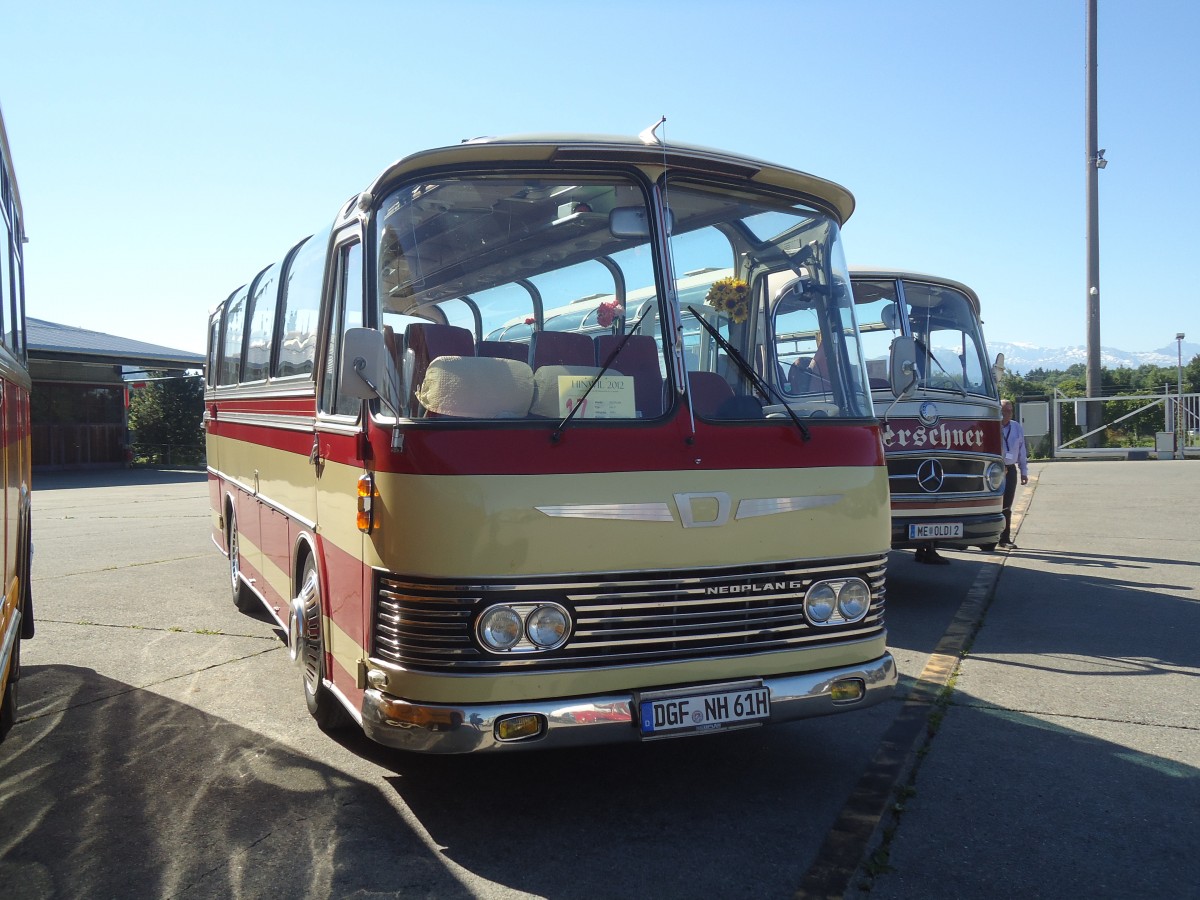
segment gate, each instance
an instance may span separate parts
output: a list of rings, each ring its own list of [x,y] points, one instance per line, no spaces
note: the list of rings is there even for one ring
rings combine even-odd
[[[1056,392],[1051,402],[1049,421],[1053,444],[1051,455],[1056,458],[1116,457],[1144,459],[1167,452],[1178,458],[1191,457],[1200,458],[1200,393],[1178,395],[1165,391],[1162,395],[1146,394],[1075,398],[1062,397]],[[1093,408],[1101,410],[1098,423],[1086,422],[1086,411]],[[1086,447],[1087,439],[1101,434],[1099,447]],[[1161,413],[1150,414],[1156,407],[1161,407]],[[1147,430],[1151,421],[1157,431]]]

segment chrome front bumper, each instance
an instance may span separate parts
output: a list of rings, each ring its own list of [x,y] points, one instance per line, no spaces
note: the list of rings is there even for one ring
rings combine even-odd
[[[528,750],[642,741],[635,712],[635,692],[576,698],[457,706],[413,704],[368,688],[363,699],[362,724],[367,736],[383,745],[410,751],[442,754]],[[762,679],[771,694],[770,724],[867,708],[890,697],[899,679],[893,657],[886,652],[880,658],[860,665]],[[546,727],[540,736],[516,741],[502,741],[496,737],[497,721],[521,714],[542,716]],[[850,703],[835,703],[831,696],[831,685],[846,679],[860,679],[866,688],[861,699]]]

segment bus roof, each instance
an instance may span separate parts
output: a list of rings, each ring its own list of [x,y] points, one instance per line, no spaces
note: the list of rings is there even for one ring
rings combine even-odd
[[[979,297],[973,289],[958,281],[945,277],[901,269],[873,267],[849,266],[852,281],[857,279],[876,280],[904,280],[924,282],[956,289],[965,295],[973,307],[977,316],[981,308]]]
[[[685,144],[648,144],[635,137],[577,134],[530,134],[477,138],[454,145],[420,151],[395,162],[374,181],[369,190],[374,194],[378,189],[420,170],[489,161],[523,162],[565,162],[584,163],[616,160],[635,163],[645,170],[672,169],[730,176],[803,193],[818,201],[843,224],[855,208],[855,200],[849,190],[839,184],[790,168],[726,151]]]

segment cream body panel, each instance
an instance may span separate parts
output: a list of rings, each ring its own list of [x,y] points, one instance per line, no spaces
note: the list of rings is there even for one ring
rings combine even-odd
[[[377,473],[376,527],[367,546],[367,564],[411,576],[455,578],[670,569],[879,554],[890,547],[887,470],[882,467],[835,467],[810,469],[619,473],[513,476],[421,476]],[[693,514],[705,523],[720,515],[718,497],[728,497],[727,519],[720,524],[684,527],[676,495],[706,495],[690,501]],[[778,499],[811,503],[806,508],[737,518],[738,513],[762,508],[741,502]],[[613,505],[657,513],[659,521],[595,517],[612,514]],[[323,535],[345,547],[354,546],[339,519],[336,526],[322,520]]]

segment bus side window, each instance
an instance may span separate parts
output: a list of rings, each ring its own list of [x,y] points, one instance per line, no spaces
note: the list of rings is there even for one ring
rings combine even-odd
[[[361,400],[342,393],[337,382],[343,333],[348,328],[361,327],[363,323],[362,243],[356,242],[338,247],[335,289],[332,301],[331,319],[320,403],[321,411],[330,415],[354,416],[359,413]]]
[[[314,367],[321,295],[329,233],[328,229],[306,239],[294,252],[286,267],[286,274],[280,286],[282,306],[279,329],[275,338],[279,345],[275,352],[272,375],[280,378],[312,374]]]
[[[226,302],[219,385],[235,385],[239,383],[241,375],[241,359],[246,308],[249,285],[244,285]]]

